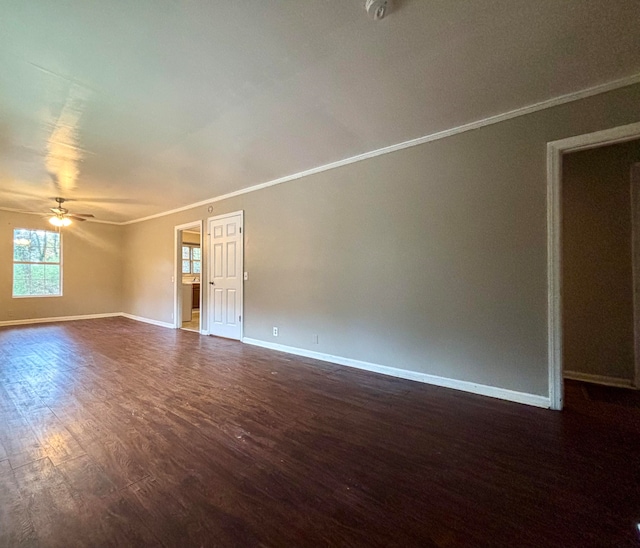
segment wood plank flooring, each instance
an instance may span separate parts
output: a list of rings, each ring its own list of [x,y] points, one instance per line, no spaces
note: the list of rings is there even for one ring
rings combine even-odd
[[[614,546],[638,546],[640,514],[640,424],[638,408],[628,407],[623,419],[580,402],[580,389],[566,391],[578,403],[559,413],[382,376],[178,330],[160,328],[121,318],[103,319],[0,329],[0,546],[121,546],[301,547]]]

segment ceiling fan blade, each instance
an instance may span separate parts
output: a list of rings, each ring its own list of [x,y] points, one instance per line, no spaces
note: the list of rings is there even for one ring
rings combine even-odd
[[[92,214],[87,214],[77,213],[73,213],[73,215],[81,217],[91,218],[96,217]]]
[[[86,221],[86,218],[77,216],[73,214],[67,214],[66,217],[74,220],[82,222]]]

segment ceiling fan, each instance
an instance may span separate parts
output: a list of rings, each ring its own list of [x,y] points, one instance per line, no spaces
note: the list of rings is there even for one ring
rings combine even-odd
[[[49,218],[49,222],[53,225],[58,227],[69,226],[72,222],[72,220],[84,222],[88,218],[94,217],[94,214],[71,214],[68,209],[64,208],[63,204],[66,200],[60,197],[56,197],[57,207],[49,208],[54,215]]]

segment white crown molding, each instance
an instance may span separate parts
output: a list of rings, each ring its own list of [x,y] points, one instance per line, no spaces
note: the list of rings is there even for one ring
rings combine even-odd
[[[0,321],[0,327],[36,324],[60,322],[94,319],[113,317],[121,316],[121,312],[116,312],[114,313],[106,313],[55,317],[36,318],[4,321]]]
[[[585,373],[574,371],[564,371],[563,377],[570,380],[580,381],[604,385],[613,387],[628,388],[634,388],[633,380],[601,375]]]
[[[640,72],[630,76],[560,96],[452,128],[371,151],[290,175],[244,188],[239,190],[170,210],[136,219],[114,224],[127,225],[137,223],[181,212],[186,210],[211,204],[220,201],[305,177],[382,155],[417,146],[512,119],[564,104],[640,83]]]
[[[365,370],[386,375],[420,382],[428,384],[462,391],[543,408],[549,408],[550,402],[548,397],[465,381],[448,378],[376,364],[308,350],[268,342],[250,338],[243,338],[242,342],[248,344],[299,356],[310,358]]]
[[[0,210],[5,211],[16,213],[26,214],[33,215],[39,215],[43,217],[44,219],[44,217],[48,216],[46,212],[38,213],[38,212],[22,210],[23,209],[19,209],[4,207],[0,207]]]
[[[564,104],[640,83],[640,72],[623,78],[553,98],[455,127],[357,155],[269,181],[250,186],[242,189],[162,212],[131,220],[118,222],[93,219],[86,219],[90,222],[123,226],[163,217],[198,207],[209,205],[224,200],[309,176],[386,154],[417,146],[519,117]],[[37,215],[45,215],[35,212],[10,208],[0,207],[0,210]]]

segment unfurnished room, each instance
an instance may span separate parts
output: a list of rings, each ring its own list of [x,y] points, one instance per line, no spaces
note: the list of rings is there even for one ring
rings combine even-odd
[[[640,547],[640,4],[637,0],[76,0],[3,0],[0,4],[0,547],[565,547]]]

